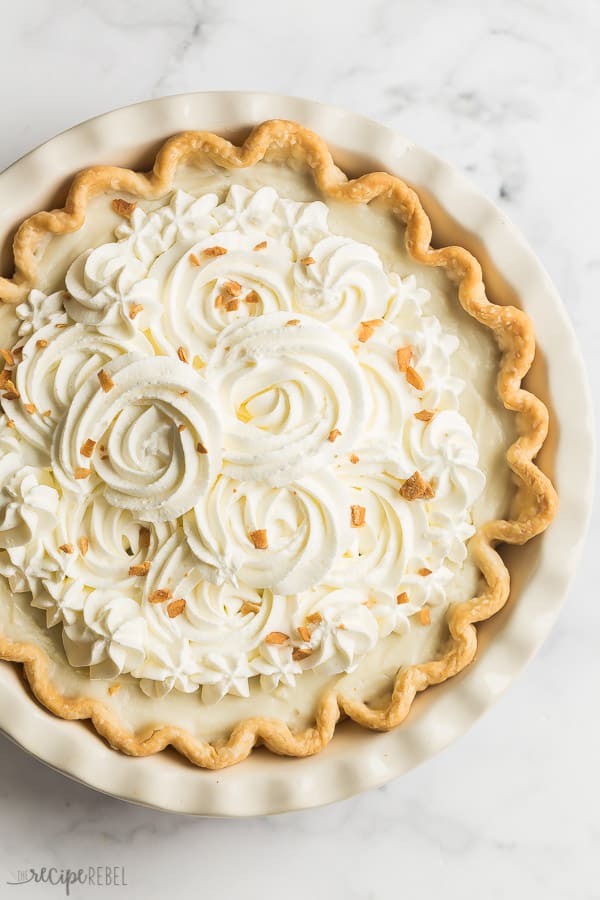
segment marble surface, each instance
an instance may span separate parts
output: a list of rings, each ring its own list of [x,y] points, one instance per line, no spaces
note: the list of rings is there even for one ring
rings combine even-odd
[[[363,112],[394,127],[447,158],[501,205],[528,237],[560,289],[576,327],[596,397],[600,392],[600,311],[596,298],[600,264],[597,236],[600,76],[600,5],[594,0],[506,0],[501,4],[464,0],[391,0],[284,3],[279,0],[128,0],[30,0],[3,6],[0,45],[2,123],[0,169],[38,143],[85,118],[138,100],[183,91],[245,88],[303,95]],[[542,652],[500,702],[472,731],[428,764],[384,788],[328,808],[276,818],[233,822],[178,818],[105,798],[69,781],[31,759],[6,740],[0,738],[0,896],[13,897],[64,896],[62,888],[4,885],[27,866],[125,866],[128,888],[113,888],[115,895],[153,898],[182,894],[257,897],[275,889],[291,900],[306,896],[351,898],[426,897],[549,900],[600,898],[598,771],[600,729],[595,712],[600,665],[596,642],[600,617],[592,550],[600,538],[600,518],[596,510],[585,560],[557,626]],[[111,894],[108,888],[87,887],[70,892],[76,898]]]

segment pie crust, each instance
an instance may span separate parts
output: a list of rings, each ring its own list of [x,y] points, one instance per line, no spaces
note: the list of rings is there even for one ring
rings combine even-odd
[[[84,224],[88,202],[99,194],[121,192],[146,201],[164,196],[172,187],[178,167],[202,157],[225,169],[246,168],[267,158],[287,159],[309,171],[324,197],[365,205],[379,197],[405,226],[405,247],[415,263],[444,270],[458,290],[458,299],[465,311],[493,333],[501,352],[497,389],[505,408],[515,413],[518,438],[509,448],[505,457],[517,483],[510,519],[485,522],[470,540],[470,555],[483,576],[485,588],[479,595],[451,605],[446,617],[450,637],[444,654],[439,658],[401,669],[395,679],[390,702],[383,708],[375,708],[330,689],[320,698],[313,727],[295,733],[282,721],[255,716],[239,722],[226,741],[206,743],[179,726],[159,727],[143,740],[123,725],[116,714],[97,698],[65,698],[50,679],[50,659],[44,650],[31,643],[10,641],[0,636],[0,659],[20,663],[34,695],[51,712],[64,719],[90,719],[97,732],[114,748],[133,756],[148,756],[171,746],[195,765],[216,770],[244,760],[258,744],[282,755],[302,757],[317,753],[329,743],[342,716],[368,728],[383,731],[396,727],[406,718],[416,694],[457,674],[473,661],[477,648],[477,624],[491,617],[507,603],[510,586],[509,571],[496,549],[499,543],[523,544],[546,529],[555,514],[558,499],[550,481],[534,462],[548,433],[548,412],[541,400],[520,386],[532,363],[535,350],[533,325],[525,313],[515,307],[495,305],[486,298],[480,264],[464,247],[431,248],[432,226],[416,193],[399,178],[379,171],[350,180],[337,168],[323,139],[295,122],[274,119],[257,125],[240,148],[213,133],[192,131],[173,136],[159,150],[152,171],[144,174],[112,166],[96,166],[80,172],[73,180],[63,209],[35,213],[20,226],[14,238],[14,276],[0,279],[0,300],[11,305],[23,301],[36,283],[41,248],[48,237],[76,231]]]

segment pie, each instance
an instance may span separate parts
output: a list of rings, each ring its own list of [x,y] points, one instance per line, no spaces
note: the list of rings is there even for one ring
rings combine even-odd
[[[115,750],[141,757],[171,746],[198,766],[218,768],[242,761],[259,743],[279,754],[304,757],[325,748],[343,716],[371,729],[388,730],[404,721],[417,693],[462,671],[476,656],[477,627],[506,604],[511,581],[497,545],[524,543],[547,528],[557,507],[553,486],[534,461],[547,434],[548,413],[541,401],[520,386],[535,354],[533,326],[523,311],[487,301],[479,263],[464,248],[431,248],[431,225],[416,194],[398,178],[379,172],[348,181],[320,137],[291,121],[265,121],[238,147],[206,131],[178,134],[162,145],[150,174],[107,166],[83,170],[71,183],[64,209],[37,213],[20,225],[14,240],[14,275],[0,279],[1,404],[0,445],[0,659],[22,664],[33,693],[48,710],[65,719],[88,719]]]

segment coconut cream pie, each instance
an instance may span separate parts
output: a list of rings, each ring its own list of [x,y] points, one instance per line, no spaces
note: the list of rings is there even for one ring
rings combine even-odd
[[[239,148],[212,133],[188,132],[166,141],[149,175],[112,167],[89,168],[74,179],[64,209],[38,213],[21,225],[14,242],[15,276],[0,280],[1,389],[0,464],[0,658],[21,663],[35,696],[54,714],[69,719],[88,718],[115,749],[143,756],[172,745],[196,765],[217,768],[241,761],[259,743],[280,754],[305,756],[326,746],[341,715],[376,730],[396,726],[406,717],[416,693],[461,671],[476,655],[476,624],[502,608],[509,594],[509,572],[495,548],[498,543],[523,543],[547,527],[557,503],[552,486],[533,461],[546,435],[548,416],[541,402],[520,387],[535,352],[532,326],[522,311],[487,301],[477,260],[458,246],[432,250],[430,224],[415,193],[397,178],[379,172],[348,181],[317,136],[293,122],[263,122]]]

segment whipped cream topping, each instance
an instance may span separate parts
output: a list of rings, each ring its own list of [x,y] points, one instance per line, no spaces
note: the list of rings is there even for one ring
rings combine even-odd
[[[36,289],[17,309],[19,341],[6,357],[0,426],[0,569],[14,592],[31,591],[33,607],[44,612],[48,629],[59,625],[69,664],[88,667],[94,679],[132,675],[148,695],[199,691],[203,702],[216,703],[228,694],[247,698],[253,684],[266,691],[290,690],[304,671],[350,672],[385,636],[427,626],[430,610],[447,606],[447,588],[464,564],[473,529],[471,510],[485,483],[473,434],[458,405],[464,383],[453,374],[452,357],[459,344],[426,309],[430,294],[418,286],[415,276],[387,271],[376,249],[330,231],[326,204],[289,201],[267,186],[254,191],[234,184],[224,198],[175,191],[162,205],[139,206],[116,229],[114,241],[85,251],[70,265],[63,290],[47,296]]]
[[[359,364],[347,343],[330,329],[306,316],[292,318],[283,312],[254,317],[245,322],[234,323],[223,331],[207,367],[206,378],[215,390],[223,419],[225,435],[224,472],[242,481],[265,480],[272,484],[284,484],[333,462],[335,457],[354,446],[362,430],[366,416],[366,394]],[[340,433],[334,443],[327,439],[334,429]]]

